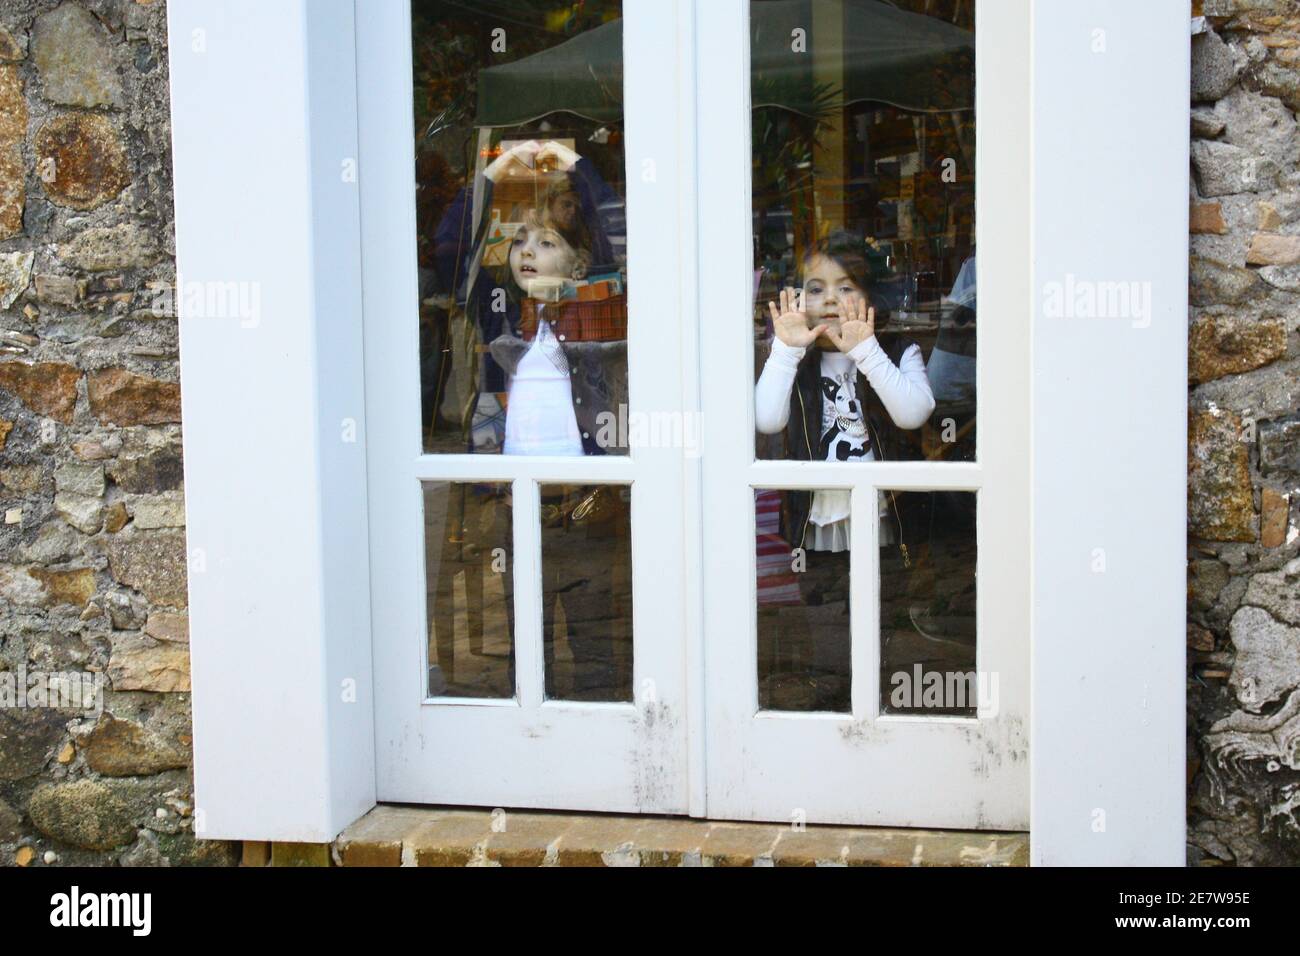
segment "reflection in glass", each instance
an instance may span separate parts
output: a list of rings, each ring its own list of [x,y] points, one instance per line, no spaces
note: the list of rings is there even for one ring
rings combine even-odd
[[[412,0],[414,67],[423,447],[426,452],[570,455],[627,453],[617,429],[601,428],[627,402],[625,168],[623,144],[621,2],[605,0],[467,4],[458,0]]]
[[[897,533],[886,534],[890,524],[883,522],[880,557],[881,712],[975,716],[980,680],[984,678],[987,692],[996,693],[996,684],[976,671],[976,494],[972,492],[887,492],[902,520],[903,538],[901,548]]]
[[[543,624],[546,698],[551,699],[626,702],[633,701],[632,672],[633,655],[630,487],[609,485],[541,485],[541,513]]]
[[[776,365],[767,383],[773,415],[763,416],[763,388],[758,396],[757,458],[848,461],[890,459],[951,461],[975,459],[975,220],[974,3],[956,0],[751,0],[751,51],[755,376]],[[858,318],[857,302],[875,309],[869,334],[844,335],[844,325]],[[931,392],[930,407],[899,390],[901,384]],[[782,402],[789,395],[793,427],[787,427]],[[782,299],[785,288],[802,289],[802,298]],[[809,334],[823,323],[830,327],[817,337]]]
[[[511,546],[512,510],[509,484],[484,484],[429,482],[423,484],[425,535],[426,606],[428,637],[428,695],[434,696],[484,698],[509,698],[514,696],[514,663]]]
[[[851,708],[850,560],[847,538],[837,543],[835,550],[808,550],[816,530],[810,523],[810,509],[824,498],[848,510],[847,490],[787,491],[755,490],[756,527],[758,704],[763,710],[848,712]]]

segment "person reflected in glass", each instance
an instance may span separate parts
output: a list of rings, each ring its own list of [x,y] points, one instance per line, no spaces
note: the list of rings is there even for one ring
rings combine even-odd
[[[898,598],[906,604],[907,618],[918,635],[940,646],[949,671],[964,671],[974,669],[975,622],[973,569],[977,498],[969,492],[937,491],[909,493],[908,497],[917,501],[925,498],[929,529],[925,567],[908,580],[906,593]],[[950,292],[944,298],[937,338],[926,368],[937,403],[929,459],[941,461],[974,461],[976,457],[976,258],[973,251],[963,262]],[[960,580],[968,582],[954,593],[952,585]]]
[[[775,334],[755,390],[755,428],[763,434],[785,433],[785,454],[792,459],[848,463],[906,457],[902,432],[921,428],[936,407],[919,345],[896,336],[877,337],[881,322],[870,299],[870,266],[864,241],[847,233],[835,233],[805,254],[799,271],[803,289],[786,288],[768,305]],[[802,607],[835,605],[843,612],[799,615],[802,633],[782,636],[794,641],[792,671],[811,681],[811,705],[800,709],[847,711],[850,706],[850,665],[847,620],[849,595],[850,491],[844,490],[786,491],[781,514],[781,534],[793,549],[801,549],[805,567],[798,575]],[[888,500],[882,503],[882,536],[892,538],[906,557],[903,517]]]
[[[934,418],[929,457],[933,460],[956,461],[974,461],[976,456],[976,259],[973,251],[963,262],[950,292],[943,298],[937,337],[927,364],[927,372],[933,388],[938,408]]]
[[[619,197],[590,161],[556,140],[530,140],[510,146],[493,159],[471,186],[464,187],[447,206],[433,236],[431,257],[437,285],[468,321],[471,337],[485,346],[504,335],[519,336],[521,292],[507,269],[489,264],[484,253],[507,237],[493,235],[494,229],[506,226],[493,215],[501,183],[520,180],[546,193],[548,179],[554,194],[547,200],[557,221],[588,224],[592,268],[602,273],[621,272],[613,243],[623,235],[615,222],[607,228],[600,211],[620,205]],[[505,417],[500,401],[507,388],[507,374],[490,351],[480,350],[469,373],[471,394],[459,397],[458,425],[462,447],[456,450],[454,440],[437,450],[494,453],[503,451]],[[511,218],[508,203],[502,217]],[[626,377],[625,352],[621,378]],[[586,453],[595,453],[593,441]]]
[[[620,338],[588,337],[592,325],[579,318],[578,286],[586,277],[594,257],[593,228],[580,213],[578,189],[567,175],[548,189],[539,208],[527,212],[511,241],[505,290],[511,310],[518,310],[518,323],[490,342],[490,353],[509,378],[503,451],[507,454],[568,455],[627,453],[626,434],[615,426],[626,407],[627,395],[626,311],[621,298],[611,308],[622,313],[623,332]]]
[[[503,452],[508,455],[584,455],[581,431],[578,426],[571,383],[573,373],[559,339],[545,316],[546,303],[561,299],[567,286],[585,276],[590,254],[581,232],[572,226],[566,229],[560,220],[548,212],[540,215],[535,212],[528,214],[511,241],[509,265],[516,289],[528,290],[528,304],[536,310],[534,340],[521,358],[512,362],[509,347],[516,339],[506,335],[499,350],[510,373]]]
[[[508,375],[503,452],[508,455],[576,456],[626,451],[626,437],[618,433],[619,410],[626,405],[626,340],[587,339],[588,322],[573,317],[571,306],[593,260],[593,227],[582,214],[581,196],[568,176],[551,185],[538,208],[527,212],[512,238],[508,257],[510,301],[520,307],[519,335],[507,331],[491,343],[491,354]],[[540,499],[543,528],[543,615],[547,695],[608,701],[630,699],[630,581],[624,572],[628,564],[628,503],[624,489],[607,486],[566,488],[554,487]],[[557,601],[562,609],[573,666],[569,690],[562,692],[556,680]]]

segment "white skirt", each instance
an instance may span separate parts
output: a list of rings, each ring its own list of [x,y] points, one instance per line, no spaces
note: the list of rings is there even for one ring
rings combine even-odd
[[[814,491],[808,521],[812,533],[810,541],[804,541],[808,550],[817,551],[842,552],[851,549],[851,491],[838,489]],[[890,519],[884,492],[878,494],[878,510],[880,522],[880,545],[894,544],[896,536]]]

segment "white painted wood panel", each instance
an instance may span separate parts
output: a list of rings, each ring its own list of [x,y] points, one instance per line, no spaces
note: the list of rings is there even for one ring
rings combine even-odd
[[[209,838],[326,842],[375,803],[366,521],[358,202],[355,187],[340,178],[341,161],[357,151],[351,0],[273,3],[172,0],[168,15],[178,274],[188,291],[205,283],[242,283],[259,304],[258,315],[217,317],[187,314],[188,293],[179,296],[197,834]],[[344,419],[357,423],[357,441],[344,441]]]
[[[1186,0],[1101,0],[1083,5],[1034,0],[1034,431],[1034,704],[1032,856],[1040,864],[1183,865],[1185,858],[1185,678],[1187,382],[1186,378],[1190,10]],[[1150,292],[1148,315],[1054,318],[1044,308],[1050,285],[1073,275],[1079,284],[1138,281]]]

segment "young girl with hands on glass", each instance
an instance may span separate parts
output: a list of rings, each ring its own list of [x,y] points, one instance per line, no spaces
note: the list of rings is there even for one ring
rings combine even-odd
[[[893,336],[878,340],[876,311],[869,301],[870,271],[863,240],[836,233],[808,252],[801,265],[802,291],[787,288],[768,306],[775,334],[755,390],[756,429],[763,434],[785,433],[785,455],[790,459],[841,462],[884,460],[903,457],[906,444],[900,432],[917,429],[928,420],[935,406],[920,346]],[[803,549],[803,569],[797,573],[802,607],[843,603],[844,621],[834,622],[825,614],[802,616],[806,646],[800,656],[811,656],[811,663],[798,667],[812,686],[810,709],[847,711],[849,704],[848,596],[849,592],[850,490],[792,490],[783,494],[781,533],[792,549]],[[882,542],[893,538],[891,526],[900,529],[894,542],[905,548],[899,515],[882,527]]]

